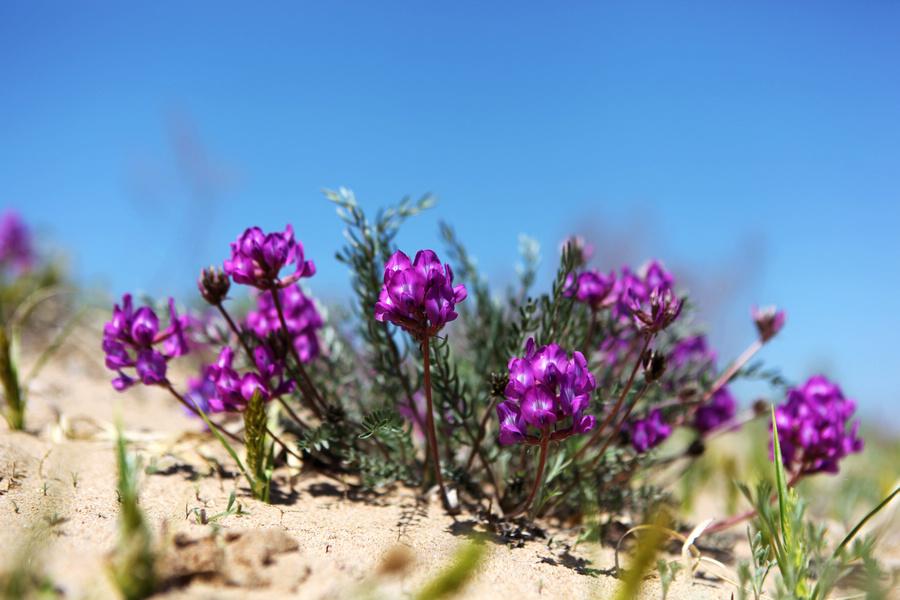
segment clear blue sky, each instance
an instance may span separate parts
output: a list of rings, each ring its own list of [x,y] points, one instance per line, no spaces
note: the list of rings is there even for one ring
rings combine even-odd
[[[89,3],[4,2],[0,10],[0,204],[16,206],[57,245],[70,249],[77,273],[85,282],[105,284],[112,293],[135,290],[186,295],[201,264],[222,261],[229,241],[247,224],[276,227],[291,221],[320,268],[311,289],[333,299],[347,295],[347,272],[332,259],[342,228],[319,189],[349,185],[368,208],[431,190],[442,200],[436,210],[413,224],[400,240],[406,249],[435,244],[437,218],[452,220],[492,279],[508,281],[519,232],[529,233],[542,242],[548,276],[559,240],[571,229],[599,234],[603,262],[657,255],[692,284],[707,309],[724,356],[738,351],[753,334],[745,312],[750,303],[780,303],[790,311],[788,329],[763,355],[795,381],[820,368],[837,377],[870,415],[896,418],[900,279],[900,2],[747,3],[505,3],[287,3],[250,11],[223,2]]]

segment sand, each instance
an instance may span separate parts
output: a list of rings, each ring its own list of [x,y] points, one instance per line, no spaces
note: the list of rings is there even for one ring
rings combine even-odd
[[[29,433],[0,431],[0,566],[9,567],[24,541],[36,531],[50,531],[38,562],[66,597],[116,598],[105,571],[107,556],[115,546],[118,509],[112,423],[120,417],[132,447],[155,472],[141,476],[141,504],[166,553],[162,566],[170,581],[160,597],[187,598],[301,597],[305,598],[410,597],[448,562],[458,548],[486,527],[471,513],[450,518],[433,499],[421,499],[418,491],[402,487],[371,495],[352,495],[342,483],[314,474],[293,477],[286,469],[277,474],[278,503],[270,506],[250,499],[220,447],[164,393],[140,388],[121,395],[110,389],[104,369],[79,353],[69,353],[44,372],[32,393],[28,414]],[[497,598],[499,593],[514,598],[612,598],[620,581],[613,576],[614,550],[595,544],[576,545],[571,532],[549,529],[547,538],[513,545],[493,534],[487,537],[485,558],[460,598]],[[707,573],[705,577],[679,578],[667,596],[676,599],[730,598],[733,588]],[[208,519],[223,511],[233,490],[243,511],[203,524],[202,509]],[[645,582],[641,597],[661,598],[659,581],[654,577]],[[215,467],[216,460],[225,466],[224,473]]]

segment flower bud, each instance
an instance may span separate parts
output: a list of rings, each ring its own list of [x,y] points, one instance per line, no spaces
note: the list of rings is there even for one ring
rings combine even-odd
[[[207,269],[203,269],[198,280],[198,288],[203,298],[210,304],[214,306],[219,305],[226,297],[230,287],[230,278],[221,270],[212,266]]]
[[[775,337],[784,326],[786,318],[785,312],[777,310],[775,306],[772,306],[761,309],[754,307],[751,312],[752,317],[755,323],[760,336],[760,340],[764,343]]]
[[[644,377],[647,382],[653,382],[659,380],[665,372],[667,363],[666,356],[656,351],[653,351],[646,354],[644,358]]]

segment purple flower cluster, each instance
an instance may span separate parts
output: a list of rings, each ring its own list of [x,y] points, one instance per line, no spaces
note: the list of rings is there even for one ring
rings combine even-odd
[[[144,306],[134,310],[131,294],[124,294],[121,306],[115,304],[112,320],[105,324],[102,347],[106,355],[105,363],[108,368],[119,373],[112,381],[113,387],[120,391],[127,389],[139,380],[146,385],[166,383],[167,364],[170,359],[188,353],[188,347],[185,333],[188,323],[188,316],[179,316],[176,312],[173,299],[169,298],[169,326],[161,332],[159,319],[152,307]],[[135,377],[126,374],[122,369],[134,369]]]
[[[4,267],[10,267],[17,273],[25,272],[31,268],[34,258],[34,254],[29,230],[16,212],[9,210],[0,217],[0,264]]]
[[[288,224],[283,232],[264,233],[259,227],[252,227],[245,230],[231,246],[231,258],[224,261],[223,266],[225,272],[237,283],[251,286],[265,290],[286,287],[295,283],[302,277],[308,277],[315,274],[314,262],[305,260],[303,244],[295,240],[292,226]],[[295,264],[295,272],[285,277],[279,276],[282,268]]]
[[[847,428],[856,406],[854,401],[845,397],[840,387],[823,376],[812,376],[804,385],[789,390],[786,402],[775,409],[775,420],[777,424],[784,466],[791,472],[806,474],[821,472],[838,473],[840,460],[849,454],[859,452],[863,449],[863,440],[858,436],[859,420],[855,421]]]
[[[694,416],[694,427],[701,433],[706,433],[715,429],[721,425],[731,420],[734,416],[737,406],[734,398],[727,387],[722,387],[714,393],[708,402],[698,407]]]
[[[317,330],[322,327],[323,322],[312,300],[305,295],[298,284],[286,288],[261,292],[257,298],[257,310],[249,312],[246,318],[246,325],[261,339],[266,339],[270,334],[282,330],[279,315],[271,294],[278,293],[288,331],[299,356],[302,362],[306,363],[314,359],[319,353]]]
[[[683,373],[687,371],[695,373],[697,377],[714,373],[717,359],[716,352],[710,348],[706,336],[701,334],[684,338],[674,344],[667,358],[667,364],[671,373]]]
[[[265,402],[289,392],[293,389],[293,383],[284,379],[284,369],[282,361],[277,360],[269,348],[262,344],[253,350],[255,370],[241,374],[233,368],[234,352],[228,345],[222,349],[216,363],[208,367],[207,376],[215,383],[216,394],[207,398],[210,412],[240,411],[245,408],[255,393],[260,392]]]
[[[627,267],[623,267],[612,291],[615,302],[613,309],[613,314],[621,320],[631,321],[634,303],[641,304],[650,302],[651,295],[656,289],[661,293],[674,290],[674,278],[658,260],[651,260],[643,265],[636,274]]]
[[[633,447],[638,453],[644,453],[660,444],[672,434],[672,427],[663,421],[660,409],[654,409],[644,418],[635,420],[629,423],[627,430]]]
[[[413,262],[401,251],[395,252],[385,265],[383,287],[375,307],[375,320],[382,322],[391,322],[405,329],[417,339],[432,336],[442,329],[445,324],[456,319],[455,305],[467,297],[465,285],[453,286],[453,273],[449,264],[442,265],[436,254],[431,250],[419,250]]]
[[[605,274],[598,271],[584,271],[576,275],[572,274],[567,276],[564,288],[566,297],[574,297],[577,301],[588,305],[595,310],[612,303],[615,299],[609,299],[615,285],[615,272]]]
[[[683,306],[683,302],[675,296],[670,288],[654,288],[646,300],[630,290],[628,303],[636,326],[643,331],[649,333],[654,333],[662,330],[669,326],[679,316]]]
[[[561,347],[553,343],[536,349],[534,339],[528,339],[523,357],[514,357],[508,362],[509,380],[505,392],[506,399],[496,407],[500,423],[499,443],[506,445],[522,442],[536,444],[541,437],[529,434],[529,427],[551,434],[551,439],[560,440],[572,435],[588,432],[595,427],[595,417],[583,414],[589,405],[592,392],[596,387],[595,379],[588,369],[587,361],[581,352],[575,351],[570,359]],[[568,418],[572,420],[567,427],[559,428],[559,424]]]

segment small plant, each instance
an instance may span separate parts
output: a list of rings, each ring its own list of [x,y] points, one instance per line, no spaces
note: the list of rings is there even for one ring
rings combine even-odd
[[[748,589],[755,599],[761,597],[766,579],[773,567],[777,567],[776,597],[780,599],[822,600],[828,596],[836,585],[850,574],[856,564],[867,565],[868,585],[876,591],[880,586],[879,579],[881,571],[872,555],[874,538],[854,540],[862,527],[900,492],[900,488],[896,489],[864,517],[833,550],[826,549],[825,527],[805,519],[805,504],[794,488],[789,487],[785,463],[790,464],[783,453],[776,411],[772,409],[774,466],[776,486],[777,509],[771,506],[771,488],[767,482],[760,483],[755,494],[742,484],[741,489],[755,507],[757,516],[754,522],[758,532],[750,537],[752,560],[739,565],[740,593],[742,598],[747,597]]]
[[[77,323],[77,315],[60,319],[64,323],[55,336],[45,343],[31,367],[23,374],[20,370],[20,350],[22,343],[22,331],[38,304],[57,298],[63,293],[59,287],[61,276],[56,266],[49,262],[39,261],[33,245],[31,233],[16,212],[8,211],[0,219],[0,386],[3,392],[4,417],[10,429],[24,430],[27,399],[31,384],[51,358],[60,348]]]
[[[117,546],[109,564],[109,572],[112,580],[118,590],[126,600],[139,600],[149,597],[156,589],[156,557],[151,532],[139,503],[138,477],[141,470],[138,458],[128,454],[124,438],[119,430],[116,445],[116,461],[118,473],[117,495],[119,500],[120,510],[118,525],[119,532]]]

